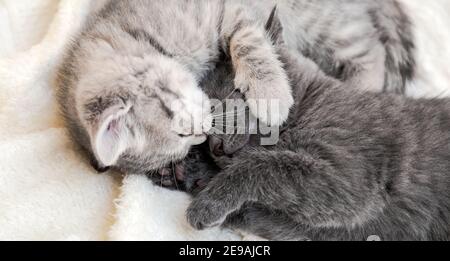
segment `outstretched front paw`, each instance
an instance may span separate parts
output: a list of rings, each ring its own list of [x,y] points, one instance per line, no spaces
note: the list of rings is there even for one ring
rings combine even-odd
[[[187,210],[186,215],[187,219],[191,226],[198,230],[202,230],[206,228],[218,226],[222,224],[226,218],[228,213],[223,205],[220,201],[217,201],[206,199],[199,198],[194,200]]]
[[[238,181],[234,179],[232,175],[222,172],[209,183],[207,187],[194,198],[186,213],[188,222],[195,228],[200,230],[207,228],[221,225],[229,214],[239,209],[242,204],[241,203],[247,201],[241,196],[246,195],[239,187]],[[233,186],[237,190],[228,190],[225,188],[232,188]]]

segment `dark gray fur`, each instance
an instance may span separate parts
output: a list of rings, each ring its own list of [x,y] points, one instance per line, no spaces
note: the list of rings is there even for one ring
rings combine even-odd
[[[233,155],[219,157],[215,159],[222,170],[211,176],[210,162],[202,162],[198,168],[209,171],[206,179],[212,179],[201,192],[196,194],[187,212],[188,221],[198,229],[218,225],[244,230],[269,239],[278,240],[364,240],[375,234],[383,240],[450,240],[450,99],[413,100],[389,94],[376,94],[360,92],[327,76],[306,58],[299,58],[281,46],[280,54],[292,84],[296,103],[282,132],[279,145],[269,147],[248,145]],[[212,75],[204,89],[217,88],[214,84],[226,83],[219,88],[230,89],[227,73],[231,71],[225,62]],[[194,179],[201,179],[201,175],[196,173]],[[186,164],[196,164],[192,160]],[[199,189],[194,186],[187,189]]]

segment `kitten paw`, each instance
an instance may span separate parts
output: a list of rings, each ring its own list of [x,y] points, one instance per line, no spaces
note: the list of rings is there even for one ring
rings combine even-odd
[[[204,229],[221,225],[225,221],[227,214],[219,202],[214,202],[216,201],[198,199],[194,199],[194,200],[191,204],[187,210],[186,214],[187,220],[192,227],[198,230],[202,230]]]
[[[154,173],[148,174],[149,179],[152,180],[155,185],[169,189],[174,190],[184,190],[184,183],[185,177],[184,168],[182,164],[175,164],[164,168],[163,168]]]
[[[195,196],[205,189],[213,177],[217,174],[218,170],[212,167],[206,162],[200,161],[200,159],[192,158],[192,154],[191,157],[186,158],[184,161],[168,166],[150,174],[148,174],[149,179],[156,185],[171,190],[176,190],[186,192]]]
[[[285,74],[265,76],[255,79],[243,79],[240,77],[236,77],[235,82],[236,87],[242,92],[244,93],[247,103],[252,114],[264,123],[270,126],[281,126],[288,118],[290,110],[294,103],[292,92],[289,82]]]

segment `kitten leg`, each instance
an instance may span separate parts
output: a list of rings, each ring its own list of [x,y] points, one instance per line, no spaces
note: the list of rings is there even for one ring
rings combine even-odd
[[[255,235],[262,238],[273,241],[358,241],[365,241],[370,234],[363,230],[348,232],[347,227],[337,228],[318,227],[313,225],[302,224],[294,220],[285,212],[268,206],[256,203],[246,203],[242,208],[228,216],[222,226],[229,229],[238,230]]]
[[[363,166],[363,161],[358,155],[354,155],[342,148],[320,142],[312,142],[308,144],[295,144],[299,134],[295,134],[295,140],[288,141],[296,147],[284,150],[249,149],[235,156],[229,166],[224,169],[193,201],[187,212],[188,221],[195,227],[199,229],[220,224],[229,214],[239,209],[245,202],[256,202],[282,209],[295,221],[301,224],[319,226],[339,226],[350,225],[357,221],[362,222],[374,215],[383,207],[382,201],[377,193],[377,189],[366,184],[378,184],[377,181],[369,182],[375,176],[367,174],[367,166]],[[299,140],[311,141],[311,137],[305,136]]]
[[[226,228],[237,230],[252,234],[265,239],[280,241],[305,241],[310,240],[303,233],[308,230],[308,228],[295,222],[282,211],[276,210],[264,205],[253,203],[247,203],[242,208],[228,216],[222,226]]]
[[[262,26],[245,20],[240,20],[238,23],[234,24],[225,36],[227,40],[226,49],[230,56],[235,70],[235,85],[237,89],[243,93],[249,104],[250,111],[263,122],[275,126],[280,125],[284,123],[294,102],[290,85],[288,79],[281,63],[278,59],[275,49],[269,37]]]
[[[261,149],[247,149],[236,154],[225,169],[218,174],[208,185],[207,187],[196,196],[187,211],[187,219],[194,228],[201,229],[208,227],[219,225],[225,220],[226,216],[239,209],[245,202],[254,202],[267,203],[277,205],[286,198],[292,198],[296,193],[290,181],[291,177],[286,176],[288,172],[282,165],[290,161],[293,168],[298,168],[297,165],[292,163],[298,161],[297,156],[295,152],[287,152],[282,155],[278,152]],[[268,203],[268,199],[273,200]]]

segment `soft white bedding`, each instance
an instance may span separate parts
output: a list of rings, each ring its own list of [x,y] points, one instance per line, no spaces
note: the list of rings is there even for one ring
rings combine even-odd
[[[236,240],[247,239],[236,233],[216,229],[200,232],[192,230],[184,219],[184,212],[189,202],[189,197],[180,193],[167,191],[154,186],[145,177],[129,176],[122,180],[105,175],[96,174],[72,149],[58,116],[53,95],[52,77],[55,66],[59,61],[64,45],[82,24],[94,1],[84,0],[0,0],[0,240]],[[417,97],[442,95],[450,90],[450,5],[450,0],[423,1],[419,0],[402,0],[408,8],[416,24],[419,64],[418,79],[409,87],[409,95]]]

